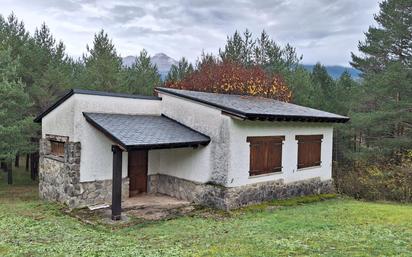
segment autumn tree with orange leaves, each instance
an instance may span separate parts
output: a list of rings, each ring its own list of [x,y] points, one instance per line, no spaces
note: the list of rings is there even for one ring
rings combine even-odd
[[[277,99],[283,101],[290,101],[292,94],[285,82],[284,78],[289,78],[290,73],[298,67],[298,64],[301,59],[297,54],[295,49],[287,44],[284,48],[275,43],[264,30],[259,37],[255,39],[247,29],[243,34],[236,31],[233,36],[228,37],[226,45],[219,52],[218,56],[203,53],[196,65],[195,71],[185,72],[186,75],[179,80],[167,79],[165,83],[167,87],[201,91],[259,96]]]
[[[181,81],[169,81],[165,83],[165,86],[170,88],[209,92],[258,96],[276,99],[282,101],[289,102],[292,96],[293,95],[280,75],[270,75],[260,66],[255,66],[245,67],[244,65],[231,61],[226,61],[211,61],[204,63],[195,71]]]

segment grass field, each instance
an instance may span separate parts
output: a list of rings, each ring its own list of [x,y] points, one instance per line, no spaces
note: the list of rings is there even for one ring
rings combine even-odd
[[[152,222],[141,222],[128,227],[121,226],[93,225],[85,224],[62,211],[63,207],[56,204],[45,203],[38,199],[36,185],[28,179],[30,173],[20,170],[15,172],[16,185],[12,186],[5,185],[4,173],[0,171],[0,256],[412,256],[412,205],[362,202],[346,198],[337,198],[323,201],[301,204],[295,203],[306,200],[277,202],[266,205],[262,205],[223,215],[216,213],[207,217],[203,214],[177,218],[172,220]],[[284,205],[274,209],[273,205]]]

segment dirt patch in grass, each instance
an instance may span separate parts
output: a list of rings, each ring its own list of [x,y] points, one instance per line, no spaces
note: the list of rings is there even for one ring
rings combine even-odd
[[[0,201],[5,202],[25,201],[29,201],[38,199],[38,192],[37,185],[28,185],[26,186],[11,186],[1,187],[0,190]]]
[[[95,210],[91,210],[88,208],[77,209],[71,210],[67,208],[62,212],[73,217],[86,224],[93,225],[100,225],[108,227],[112,229],[118,229],[137,225],[153,223],[153,222],[160,221],[175,219],[184,216],[188,216],[195,210],[195,206],[183,206],[185,207],[172,208],[168,209],[162,208],[153,208],[149,207],[134,209],[127,209],[122,212],[122,217],[120,221],[111,221],[111,208],[104,208]]]

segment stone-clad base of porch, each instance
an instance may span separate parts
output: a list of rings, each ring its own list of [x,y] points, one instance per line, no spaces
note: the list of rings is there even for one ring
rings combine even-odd
[[[270,181],[229,188],[218,185],[197,183],[168,175],[157,174],[149,176],[148,187],[150,193],[159,193],[169,195],[184,200],[207,206],[225,210],[235,209],[244,206],[248,205],[276,199],[284,199],[299,196],[330,193],[335,193],[334,185],[332,180],[322,181],[318,178],[314,178],[306,180],[290,183],[284,183],[283,180]]]
[[[105,203],[111,203],[112,199],[112,180],[104,180],[84,182],[80,182],[80,155],[81,147],[79,142],[65,142],[64,157],[55,156],[50,154],[50,140],[56,138],[49,138],[47,139],[41,139],[40,144],[39,177],[39,194],[41,199],[57,202],[65,204],[70,208],[79,208],[87,206]],[[128,198],[129,190],[129,178],[124,178],[122,184],[122,199]]]

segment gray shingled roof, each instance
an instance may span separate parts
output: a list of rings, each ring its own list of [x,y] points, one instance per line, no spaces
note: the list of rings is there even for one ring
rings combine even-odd
[[[162,93],[167,93],[189,99],[219,108],[223,111],[233,115],[248,119],[288,120],[297,121],[312,121],[335,122],[346,122],[350,118],[343,116],[323,111],[297,105],[276,100],[262,97],[238,95],[213,93],[173,89],[169,88],[159,88],[156,89]]]
[[[128,150],[135,149],[153,149],[207,145],[210,141],[210,137],[200,133],[165,116],[141,115],[110,114],[100,113],[82,113],[88,122],[119,144]]]

